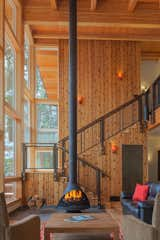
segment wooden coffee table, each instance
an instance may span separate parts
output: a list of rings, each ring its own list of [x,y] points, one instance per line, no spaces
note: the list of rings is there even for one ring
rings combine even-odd
[[[90,215],[95,217],[95,219],[87,221],[79,222],[68,222],[63,220],[74,215],[80,215],[80,214],[60,213],[54,213],[56,214],[52,214],[47,223],[45,227],[45,240],[50,240],[50,233],[98,233],[102,233],[111,234],[111,232],[114,236],[114,240],[118,240],[119,238],[119,227],[115,220],[107,213],[86,213],[86,215]],[[81,215],[85,215],[84,213]]]

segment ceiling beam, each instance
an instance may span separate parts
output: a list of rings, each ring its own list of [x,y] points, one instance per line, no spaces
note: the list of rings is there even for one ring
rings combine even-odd
[[[45,66],[40,66],[40,71],[43,72],[57,72],[58,71],[57,67],[52,67],[54,66],[50,67],[45,67],[47,66],[43,67]]]
[[[159,60],[160,58],[160,52],[142,52],[141,56],[142,54],[142,60]]]
[[[120,28],[108,27],[104,28],[103,27],[103,31],[97,28],[94,29],[94,32],[87,32],[87,28],[82,30],[78,32],[78,39],[106,40],[111,39],[116,40],[120,40],[149,41],[160,41],[160,28],[151,29],[145,28],[144,29],[138,28]],[[43,40],[47,41],[55,39],[68,39],[68,34],[67,32],[59,31],[60,32],[50,33],[51,32],[45,33],[41,33],[33,35],[34,40]]]
[[[91,10],[94,11],[96,10],[98,2],[98,0],[91,0]]]
[[[79,23],[88,24],[86,23],[98,24],[105,23],[110,24],[108,23],[115,24],[127,24],[125,23],[138,25],[140,24],[145,25],[152,24],[157,25],[155,24],[160,24],[160,13],[159,8],[154,8],[149,11],[147,10],[149,9],[140,9],[133,14],[130,13],[127,8],[129,4],[125,5],[123,4],[120,9],[119,7],[120,4],[114,5],[116,6],[109,5],[108,9],[102,9],[96,15],[94,11],[85,11],[79,10],[78,21]],[[56,11],[51,11],[51,9],[50,8],[38,7],[26,6],[28,7],[24,7],[24,22],[30,24],[34,25],[36,24],[41,25],[60,26],[62,22],[63,24],[68,25],[68,13],[67,9]],[[131,8],[133,5],[131,4],[133,0],[130,0]],[[114,10],[113,12],[113,8],[114,6]]]
[[[52,10],[57,10],[58,8],[58,0],[50,0],[50,5]]]
[[[135,9],[138,2],[138,0],[129,0],[128,9],[128,11],[133,12]]]
[[[27,36],[29,40],[30,45],[34,45],[34,41],[31,28],[30,27],[27,23],[25,26],[25,31],[27,34]]]

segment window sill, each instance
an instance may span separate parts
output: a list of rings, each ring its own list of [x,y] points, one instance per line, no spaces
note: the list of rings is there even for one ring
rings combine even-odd
[[[53,173],[54,171],[54,169],[26,169],[26,173]]]

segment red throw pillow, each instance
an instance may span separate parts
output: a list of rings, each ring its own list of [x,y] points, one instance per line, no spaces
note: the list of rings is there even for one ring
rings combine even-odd
[[[134,193],[132,199],[134,201],[142,201],[146,200],[148,195],[149,187],[148,185],[144,185],[136,184],[135,192]]]

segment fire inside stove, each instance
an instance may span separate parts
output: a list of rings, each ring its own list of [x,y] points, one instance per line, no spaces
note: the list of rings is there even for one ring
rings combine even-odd
[[[82,198],[82,191],[80,190],[73,190],[65,194],[64,199],[66,202],[80,201]]]
[[[69,182],[67,187],[62,197],[59,202],[57,207],[62,209],[68,212],[78,212],[82,210],[90,208],[89,200],[88,199],[86,195],[82,190],[77,184],[73,184]]]

